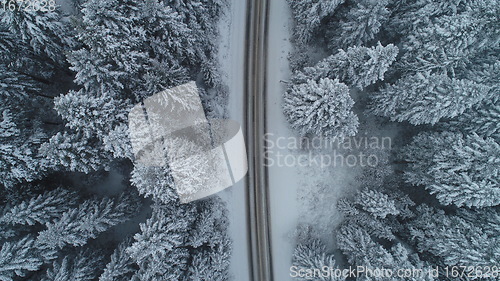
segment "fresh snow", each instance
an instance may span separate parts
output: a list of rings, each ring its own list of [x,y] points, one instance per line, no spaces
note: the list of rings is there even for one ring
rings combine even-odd
[[[219,59],[225,83],[229,87],[228,114],[229,118],[243,124],[244,118],[243,114],[244,110],[243,80],[244,70],[243,65],[244,53],[246,10],[246,1],[232,1],[230,9],[222,19],[219,24],[220,39],[219,48]],[[249,256],[247,220],[245,186],[245,181],[241,180],[231,187],[218,194],[227,203],[229,222],[229,231],[233,244],[233,249],[231,260],[230,271],[232,275],[232,280],[245,281],[250,280]]]
[[[291,260],[295,243],[293,235],[297,225],[299,214],[297,199],[297,193],[300,183],[299,168],[294,166],[290,167],[280,167],[273,165],[268,168],[269,176],[270,210],[271,222],[271,243],[274,280],[280,281],[285,280],[291,280],[290,273]],[[269,27],[267,60],[267,91],[266,95],[267,125],[267,132],[274,135],[270,140],[274,140],[278,137],[294,137],[295,133],[290,128],[282,112],[282,96],[286,86],[282,81],[288,81],[290,74],[288,63],[288,54],[291,50],[291,45],[289,41],[292,21],[290,10],[285,0],[271,0],[270,4]],[[283,154],[288,154],[287,149],[279,149],[275,146],[267,151],[276,155],[279,151]]]

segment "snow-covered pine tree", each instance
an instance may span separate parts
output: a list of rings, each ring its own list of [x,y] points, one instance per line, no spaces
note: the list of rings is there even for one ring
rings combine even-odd
[[[320,26],[321,20],[326,17],[331,16],[339,5],[343,3],[346,0],[286,0],[291,8],[295,21],[295,25],[294,36],[298,42],[304,44],[309,42],[313,34]]]
[[[310,80],[302,84],[295,85],[285,94],[283,107],[285,115],[290,123],[292,128],[296,129],[302,135],[311,135],[343,139],[341,138],[353,136],[357,133],[358,119],[352,110],[354,102],[350,96],[348,87],[337,80],[333,80],[325,78],[318,81]]]
[[[131,257],[138,265],[139,269],[134,276],[132,280],[150,281],[157,280],[160,278],[164,280],[182,280],[188,265],[190,255],[188,250],[185,246],[188,232],[195,218],[196,212],[193,204],[179,205],[181,204],[171,204],[167,205],[155,204],[152,207],[153,211],[152,216],[144,223],[140,224],[141,232],[134,235],[135,241],[127,250]]]
[[[66,131],[62,133],[60,132],[53,136],[48,142],[43,144],[40,149],[41,156],[45,157],[51,167],[55,169],[60,169],[88,173],[102,168],[107,169],[110,161],[111,161],[111,156],[109,152],[103,150],[98,139],[92,137],[84,133],[76,132]]]
[[[0,221],[2,224],[17,225],[26,225],[45,224],[49,223],[53,220],[59,218],[64,213],[77,204],[77,193],[60,188],[58,188],[51,191],[47,191],[35,197],[12,206],[6,205],[0,217]]]
[[[384,218],[388,215],[398,215],[399,211],[396,207],[395,203],[388,195],[378,191],[370,189],[365,188],[357,193],[354,202],[362,209],[376,217],[380,218]]]
[[[453,204],[457,206],[480,207],[495,206],[500,204],[500,189],[499,185],[500,177],[498,169],[500,162],[500,145],[492,138],[483,138],[475,134],[464,136],[459,133],[441,132],[443,133],[422,133],[415,137],[410,145],[403,149],[402,156],[409,164],[404,174],[406,180],[410,183],[416,185],[424,185],[443,204],[448,205]]]
[[[412,272],[421,271],[428,274],[417,276],[399,276],[393,275],[391,280],[412,281],[431,281],[435,279],[426,271],[429,267],[427,263],[421,261],[415,253],[411,253],[403,244],[396,242],[391,246],[387,247],[376,241],[364,230],[352,224],[343,223],[337,233],[337,239],[338,245],[342,252],[347,256],[349,263],[355,266],[361,266],[372,270],[379,269],[385,269],[395,271],[402,268],[412,270]],[[386,281],[387,277],[383,276],[368,276],[364,273],[356,279],[361,280]]]
[[[26,236],[17,241],[10,241],[6,242],[1,246],[0,253],[0,280],[11,281],[16,280],[15,276],[23,277],[30,271],[36,271],[40,269],[43,264],[55,258],[56,251],[48,249],[41,252],[36,246],[36,240],[31,236]]]
[[[54,221],[46,224],[46,229],[39,233],[37,239],[37,244],[40,249],[51,249],[62,248],[67,245],[80,246],[85,245],[89,239],[95,239],[99,233],[103,232],[116,225],[125,221],[138,212],[139,206],[138,200],[131,194],[124,194],[116,198],[90,199],[85,201],[78,207],[63,213],[61,217]]]
[[[103,256],[95,249],[82,249],[76,253],[64,256],[61,260],[53,261],[52,267],[47,269],[46,276],[42,277],[42,281],[90,281],[95,280],[101,270]]]
[[[407,224],[412,238],[420,252],[427,252],[441,259],[448,266],[460,265],[477,266],[491,266],[500,263],[500,242],[497,233],[489,235],[483,231],[481,225],[467,221],[457,216],[451,215],[447,215],[444,211],[432,208],[425,205],[420,205],[417,209],[417,214],[414,219]]]
[[[0,62],[0,99],[3,100],[22,101],[29,96],[29,94],[33,93],[40,90],[39,85],[32,79],[26,75],[20,73],[12,70],[4,64]]]
[[[362,89],[380,80],[384,80],[384,74],[395,60],[398,53],[398,48],[391,44],[383,46],[379,43],[371,48],[363,47],[349,47],[347,51],[341,50],[317,63],[314,67],[307,67],[293,75],[291,79],[293,84],[305,83],[309,79],[317,80],[321,78],[328,78],[332,79],[336,78],[350,86]]]
[[[24,181],[32,181],[40,177],[44,172],[44,168],[36,154],[36,135],[30,136],[28,127],[22,132],[15,122],[16,116],[8,109],[0,108],[1,115],[0,126],[0,183],[7,188],[11,188],[17,183]]]
[[[186,273],[186,280],[208,280],[217,281],[230,280],[229,271],[230,259],[232,251],[232,243],[228,233],[228,226],[227,209],[225,203],[218,197],[213,197],[202,201],[197,204],[198,214],[188,238],[187,245],[193,247],[192,258]]]
[[[490,88],[467,79],[460,79],[450,78],[445,74],[416,73],[418,74],[406,76],[400,79],[394,84],[388,86],[377,92],[371,94],[371,100],[370,111],[376,115],[388,117],[393,121],[407,121],[414,125],[427,124],[434,124],[445,118],[452,118],[461,114],[466,110],[478,104],[491,97]]]
[[[309,226],[302,225],[298,227],[297,238],[297,244],[294,250],[292,260],[292,266],[296,267],[296,271],[309,272],[318,269],[323,270],[326,266],[329,270],[338,268],[333,254],[329,253],[325,244],[317,237],[319,235]],[[342,276],[338,277],[334,275],[326,276],[321,275],[319,276],[315,276],[314,280],[329,281],[342,281],[346,278]],[[304,277],[306,278],[297,277],[296,280],[313,280],[312,277]]]
[[[443,124],[443,127],[451,131],[460,131],[466,134],[470,134],[475,133],[480,136],[485,137],[492,137],[498,142],[500,142],[500,100],[495,101],[487,101],[482,104],[476,106],[468,109],[461,115]]]
[[[343,214],[346,223],[358,228],[364,229],[368,234],[378,238],[389,240],[393,240],[395,239],[393,226],[389,218],[381,218],[375,214],[381,213],[385,214],[396,213],[397,210],[394,210],[394,203],[391,202],[392,200],[387,201],[385,205],[387,206],[387,211],[381,206],[373,213],[363,210],[361,206],[346,199],[343,198],[338,201],[337,206],[341,214]]]
[[[356,0],[349,4],[353,6],[348,11],[344,19],[340,21],[340,22],[330,38],[329,37],[331,48],[335,50],[340,49],[347,49],[348,47],[361,46],[373,39],[379,32],[382,26],[387,20],[390,14],[390,13],[386,6],[388,5],[388,0],[375,1],[369,0]]]
[[[224,234],[225,238],[222,242],[207,249],[203,248],[195,253],[192,257],[189,267],[188,267],[185,280],[188,281],[226,281],[231,280],[228,268],[230,267],[231,250],[232,246],[228,234]]]
[[[102,137],[109,133],[115,126],[125,123],[127,119],[127,109],[121,101],[114,98],[105,93],[97,97],[87,93],[83,90],[71,91],[54,99],[54,107],[57,112],[65,121],[66,126],[74,130],[81,131],[88,135],[94,135]]]
[[[198,213],[193,227],[190,232],[188,240],[188,244],[195,248],[204,247],[208,246],[213,247],[224,242],[228,239],[226,235],[228,226],[227,209],[225,202],[217,196],[212,198],[209,198],[197,203]],[[229,245],[229,253],[230,251],[230,243]]]
[[[133,273],[137,270],[134,262],[131,258],[126,249],[131,245],[132,239],[126,239],[119,244],[113,253],[109,262],[107,263],[103,273],[99,277],[99,281],[127,281],[131,280]]]
[[[0,15],[1,21],[5,24],[12,33],[18,35],[26,43],[30,45],[35,54],[40,55],[45,55],[55,62],[62,66],[66,64],[64,52],[68,47],[72,45],[71,38],[69,30],[62,21],[61,15],[57,9],[53,11],[41,11],[33,9],[19,9],[0,9]]]
[[[144,197],[151,197],[157,201],[163,202],[165,204],[177,201],[179,197],[174,188],[174,181],[169,168],[167,167],[161,167],[147,166],[137,163],[134,168],[131,174],[131,182]]]
[[[153,52],[153,58],[160,62],[166,62],[170,65],[190,65],[190,62],[196,61],[195,57],[197,54],[193,49],[196,45],[199,38],[196,37],[194,32],[185,21],[185,16],[180,14],[175,10],[175,4],[173,8],[168,5],[168,1],[148,0],[140,4],[140,16],[145,24],[145,38]],[[193,14],[189,15],[193,17],[197,16]]]
[[[430,71],[450,74],[452,77],[469,68],[470,64],[482,59],[487,54],[498,49],[498,42],[500,34],[498,27],[500,9],[497,0],[483,0],[479,1],[465,1],[453,12],[431,17],[430,22],[418,27],[403,40],[401,66],[403,70],[413,72],[423,72]],[[432,12],[439,15],[440,10]],[[429,8],[424,5],[423,9]],[[419,13],[414,15],[420,17]]]

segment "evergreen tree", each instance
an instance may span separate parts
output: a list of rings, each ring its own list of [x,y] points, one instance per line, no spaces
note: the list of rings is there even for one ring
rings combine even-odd
[[[22,101],[30,95],[28,94],[35,92],[40,91],[39,85],[32,79],[26,75],[20,73],[12,70],[4,64],[0,62],[0,100]]]
[[[231,252],[231,243],[227,233],[225,239],[220,243],[213,246],[208,249],[203,249],[196,252],[193,256],[187,271],[185,280],[202,281],[226,281],[230,280],[229,271]]]
[[[82,90],[77,92],[73,91],[54,99],[54,107],[57,112],[66,122],[66,126],[74,130],[79,130],[88,135],[95,135],[99,137],[105,136],[116,126],[125,122],[127,113],[123,103],[105,94],[95,97],[86,93]]]
[[[490,266],[498,264],[500,260],[500,246],[497,233],[490,235],[486,234],[480,226],[465,220],[457,216],[446,215],[443,211],[431,208],[425,205],[422,205],[417,208],[417,216],[408,225],[412,239],[416,244],[420,252],[428,252],[442,259],[445,264],[449,266],[457,265],[478,266]]]
[[[140,194],[146,197],[150,197],[166,204],[177,201],[178,199],[178,195],[174,189],[174,182],[169,168],[161,167],[147,166],[139,164],[135,164],[131,176],[131,182],[136,187]]]
[[[447,205],[486,207],[500,204],[499,172],[498,167],[500,162],[499,145],[493,138],[484,139],[474,134],[464,137],[458,133],[442,132],[444,133],[422,133],[413,139],[413,142],[402,151],[403,158],[410,163],[404,175],[407,181],[415,185],[423,185],[429,190],[431,194],[435,194],[441,203]]]
[[[336,0],[332,1],[324,0],[287,0],[287,1],[291,8],[295,21],[295,27],[294,36],[297,40],[299,42],[303,44],[310,41],[314,32],[319,28],[322,20],[326,17],[331,16],[339,5],[343,3],[346,0]]]
[[[36,155],[36,149],[37,135],[30,136],[27,127],[25,131],[20,130],[14,121],[15,115],[8,109],[3,109],[0,124],[0,183],[7,188],[11,188],[17,183],[24,181],[32,181],[40,177],[43,173],[43,163]]]
[[[52,267],[48,269],[46,275],[41,281],[66,281],[70,280],[75,281],[88,281],[95,280],[102,264],[102,256],[95,250],[80,250],[77,254],[65,256],[62,260],[53,262]]]
[[[379,32],[382,26],[387,20],[390,14],[390,13],[386,6],[388,5],[388,0],[375,1],[369,0],[355,0],[345,17],[345,20],[341,20],[336,29],[333,33],[330,39],[332,45],[336,47],[336,49],[346,49],[353,46],[360,46],[374,39]]]
[[[62,132],[64,133],[59,132],[51,138],[49,142],[43,144],[40,150],[41,155],[47,159],[49,165],[56,169],[66,169],[70,171],[75,171],[87,173],[103,168],[107,169],[111,158],[108,152],[104,152],[98,140],[90,137],[84,133]]]
[[[309,80],[305,83],[292,86],[285,96],[283,108],[286,116],[292,127],[297,130],[303,135],[309,134],[333,138],[341,138],[356,135],[358,123],[358,118],[352,111],[352,107],[355,103],[350,96],[348,87],[337,80],[326,79],[321,79],[317,82],[313,80]]]
[[[392,270],[393,273],[402,268],[412,270],[412,272],[420,271],[424,272],[422,276],[401,276],[393,275],[391,280],[399,280],[404,281],[409,280],[416,281],[429,280],[434,280],[432,276],[428,274],[428,265],[420,260],[416,254],[410,252],[405,246],[400,243],[396,243],[388,249],[384,247],[373,239],[366,231],[351,224],[342,224],[337,234],[338,246],[347,257],[350,264],[363,267],[370,270],[383,269]],[[388,278],[384,276],[369,276],[364,272],[356,280],[377,280],[382,281]]]
[[[460,131],[466,134],[476,134],[483,137],[493,137],[497,142],[500,141],[500,122],[497,121],[500,120],[500,101],[486,101],[484,104],[478,105],[467,110],[461,115],[443,124],[443,127],[449,130],[456,131]]]
[[[99,276],[99,281],[126,281],[131,280],[132,275],[136,270],[134,263],[127,252],[127,248],[131,245],[131,239],[127,239],[120,243],[111,256],[111,260],[107,264],[105,268],[103,273]]]
[[[398,48],[391,44],[384,47],[379,43],[375,46],[370,48],[364,47],[349,47],[347,51],[339,50],[337,54],[332,55],[320,61],[313,67],[307,67],[293,75],[291,80],[293,84],[303,83],[309,79],[317,80],[321,78],[328,78],[332,79],[336,78],[350,86],[362,89],[374,83],[379,80],[384,80],[384,74],[395,60],[398,53]]]
[[[432,71],[443,72],[455,75],[464,70],[479,57],[484,56],[486,52],[498,50],[498,42],[500,34],[498,27],[499,17],[499,9],[497,0],[483,0],[479,1],[464,1],[464,7],[453,12],[434,17],[425,25],[417,27],[403,42],[404,53],[401,64],[404,70],[421,72]]]
[[[318,234],[313,231],[310,226],[300,226],[298,233],[298,242],[294,250],[292,261],[292,266],[295,266],[297,271],[301,270],[307,274],[307,272],[319,269],[322,270],[326,267],[333,269],[339,268],[337,267],[334,255],[327,252],[327,248],[322,241],[318,238]],[[315,276],[314,280],[329,281],[338,281],[345,280],[344,276],[337,277],[334,275],[326,276],[320,275],[322,276]],[[312,280],[311,277],[302,278],[297,276],[297,280]]]
[[[398,215],[399,211],[396,207],[395,201],[391,200],[389,196],[383,193],[373,190],[365,189],[359,192],[358,192],[355,198],[355,203],[362,209],[376,217],[380,218],[384,218],[388,215]]]
[[[189,252],[185,245],[188,231],[195,217],[196,213],[192,205],[161,205],[157,204],[152,206],[153,211],[152,217],[147,220],[146,223],[140,224],[141,232],[134,236],[135,241],[127,250],[131,257],[139,266],[139,271],[135,274],[135,278],[139,280],[155,280],[159,279],[170,280],[181,280],[188,265]]]
[[[56,190],[48,191],[42,194],[12,206],[6,206],[2,215],[0,218],[0,222],[3,223],[13,225],[26,225],[45,224],[49,223],[54,219],[58,218],[76,204],[76,200],[78,197],[76,193],[58,187]]]
[[[40,248],[62,248],[67,245],[80,246],[85,245],[89,239],[95,239],[99,233],[103,232],[116,225],[125,221],[137,212],[139,207],[138,201],[130,195],[122,195],[116,199],[104,198],[100,200],[87,200],[78,207],[65,212],[59,219],[46,224],[47,229],[40,232],[37,238],[37,243]]]
[[[5,9],[0,10],[0,16],[3,22],[13,34],[19,35],[22,40],[30,45],[36,55],[45,55],[60,65],[64,65],[66,62],[63,51],[73,44],[68,30],[64,28],[64,24],[57,9],[53,11],[36,11],[36,9],[17,9],[17,6],[15,10]]]
[[[466,110],[490,97],[491,95],[488,87],[466,79],[453,79],[441,74],[419,73],[415,75],[407,76],[371,95],[371,102],[370,111],[377,115],[388,117],[393,121],[407,121],[414,125],[427,124],[434,124],[445,118],[452,118],[460,115]]]
[[[48,260],[55,259],[55,251],[47,250],[42,253],[36,246],[36,242],[34,238],[30,236],[25,236],[18,241],[6,242],[3,244],[0,250],[0,280],[13,281],[15,276],[24,277],[28,271],[37,271]]]

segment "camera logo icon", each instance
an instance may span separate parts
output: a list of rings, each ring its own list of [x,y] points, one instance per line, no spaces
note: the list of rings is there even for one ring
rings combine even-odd
[[[195,82],[191,82],[163,91],[144,100],[144,102],[133,107],[129,114],[129,132],[135,160],[139,165],[152,166],[169,168],[174,181],[174,187],[182,203],[186,203],[206,197],[233,185],[244,177],[248,171],[247,158],[245,144],[241,127],[236,121],[224,119],[207,119],[205,115]]]

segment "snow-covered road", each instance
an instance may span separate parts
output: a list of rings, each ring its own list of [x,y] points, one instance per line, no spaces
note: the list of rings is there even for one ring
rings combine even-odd
[[[276,162],[268,167],[269,179],[271,226],[271,239],[274,280],[279,281],[291,280],[290,273],[291,260],[295,243],[293,235],[296,228],[299,214],[297,199],[297,191],[299,187],[299,172],[297,166],[281,166]],[[268,139],[274,142],[278,138],[295,137],[295,133],[290,130],[281,108],[282,96],[286,86],[280,81],[288,81],[290,74],[287,57],[291,47],[289,40],[290,36],[291,24],[290,10],[285,0],[270,0],[270,6],[267,71],[267,114],[266,118],[268,135]],[[287,155],[290,151],[269,145],[268,152],[271,159],[275,160],[278,152]]]
[[[244,124],[244,93],[243,89],[244,69],[243,65],[244,61],[246,8],[246,1],[238,0],[233,0],[230,9],[219,25],[221,39],[219,47],[219,59],[222,69],[225,73],[226,84],[229,88],[228,114],[230,119],[237,120],[240,124]],[[244,281],[248,281],[250,276],[249,260],[248,253],[248,229],[246,204],[245,181],[242,180],[219,194],[226,202],[229,210],[229,216],[230,224],[229,229],[231,237],[233,241],[233,251],[231,259],[231,272],[232,276],[231,280]]]

